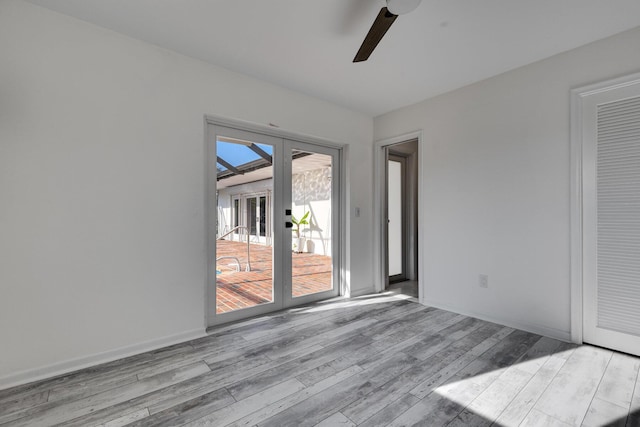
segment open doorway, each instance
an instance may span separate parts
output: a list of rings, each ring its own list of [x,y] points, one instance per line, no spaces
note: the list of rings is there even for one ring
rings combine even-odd
[[[383,222],[385,226],[383,273],[385,290],[418,297],[418,143],[418,139],[384,146],[384,192]]]

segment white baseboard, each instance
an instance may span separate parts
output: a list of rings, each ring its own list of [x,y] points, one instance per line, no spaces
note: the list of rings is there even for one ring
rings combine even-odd
[[[48,365],[26,370],[0,377],[0,390],[32,382],[65,374],[85,368],[154,350],[176,344],[203,337],[207,335],[204,329],[197,329],[177,334],[143,342],[87,356],[67,360]]]
[[[571,342],[571,335],[570,331],[561,330],[540,325],[524,323],[511,319],[489,316],[471,311],[465,310],[442,303],[431,299],[425,298],[422,303],[424,305],[433,307],[456,313],[513,328],[540,335],[556,339],[567,342]]]
[[[350,292],[349,298],[351,298],[360,297],[360,296],[373,294],[376,292],[372,289],[364,288],[366,289],[357,289]]]

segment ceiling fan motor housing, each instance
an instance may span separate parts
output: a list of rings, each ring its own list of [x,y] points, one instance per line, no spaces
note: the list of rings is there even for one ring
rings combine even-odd
[[[417,8],[422,0],[387,0],[387,9],[392,13],[396,15],[400,15],[405,14],[411,12]]]
[[[408,13],[417,8],[421,0],[387,0],[387,7],[383,7],[378,14],[364,40],[353,61],[354,62],[361,62],[366,61],[390,27],[399,15]]]

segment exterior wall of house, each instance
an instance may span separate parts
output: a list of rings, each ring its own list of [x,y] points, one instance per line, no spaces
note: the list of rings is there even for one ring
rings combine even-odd
[[[310,213],[308,220],[310,224],[306,226],[301,226],[301,236],[306,237],[306,247],[301,251],[331,256],[331,243],[332,239],[331,226],[331,168],[323,168],[292,175],[292,212],[299,220],[306,212]]]
[[[310,213],[309,220],[310,224],[306,226],[301,226],[301,236],[306,239],[306,244],[302,251],[328,256],[332,255],[331,241],[332,237],[331,228],[331,168],[321,168],[292,175],[292,214],[298,218],[302,218],[306,212]],[[222,235],[233,228],[233,198],[237,196],[244,196],[271,192],[273,187],[272,180],[268,179],[225,188],[218,191],[218,235]],[[269,239],[261,240],[260,243],[270,244]],[[232,239],[244,239],[240,236],[231,236]],[[293,233],[293,244],[296,244],[295,233]],[[272,206],[268,206],[267,210],[272,211]],[[295,250],[299,250],[296,246]]]

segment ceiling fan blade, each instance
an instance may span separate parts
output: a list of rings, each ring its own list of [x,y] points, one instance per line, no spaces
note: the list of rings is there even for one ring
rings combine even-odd
[[[354,59],[353,62],[359,62],[366,61],[388,30],[398,16],[388,11],[387,7],[383,7],[380,11],[375,20],[363,42]]]

